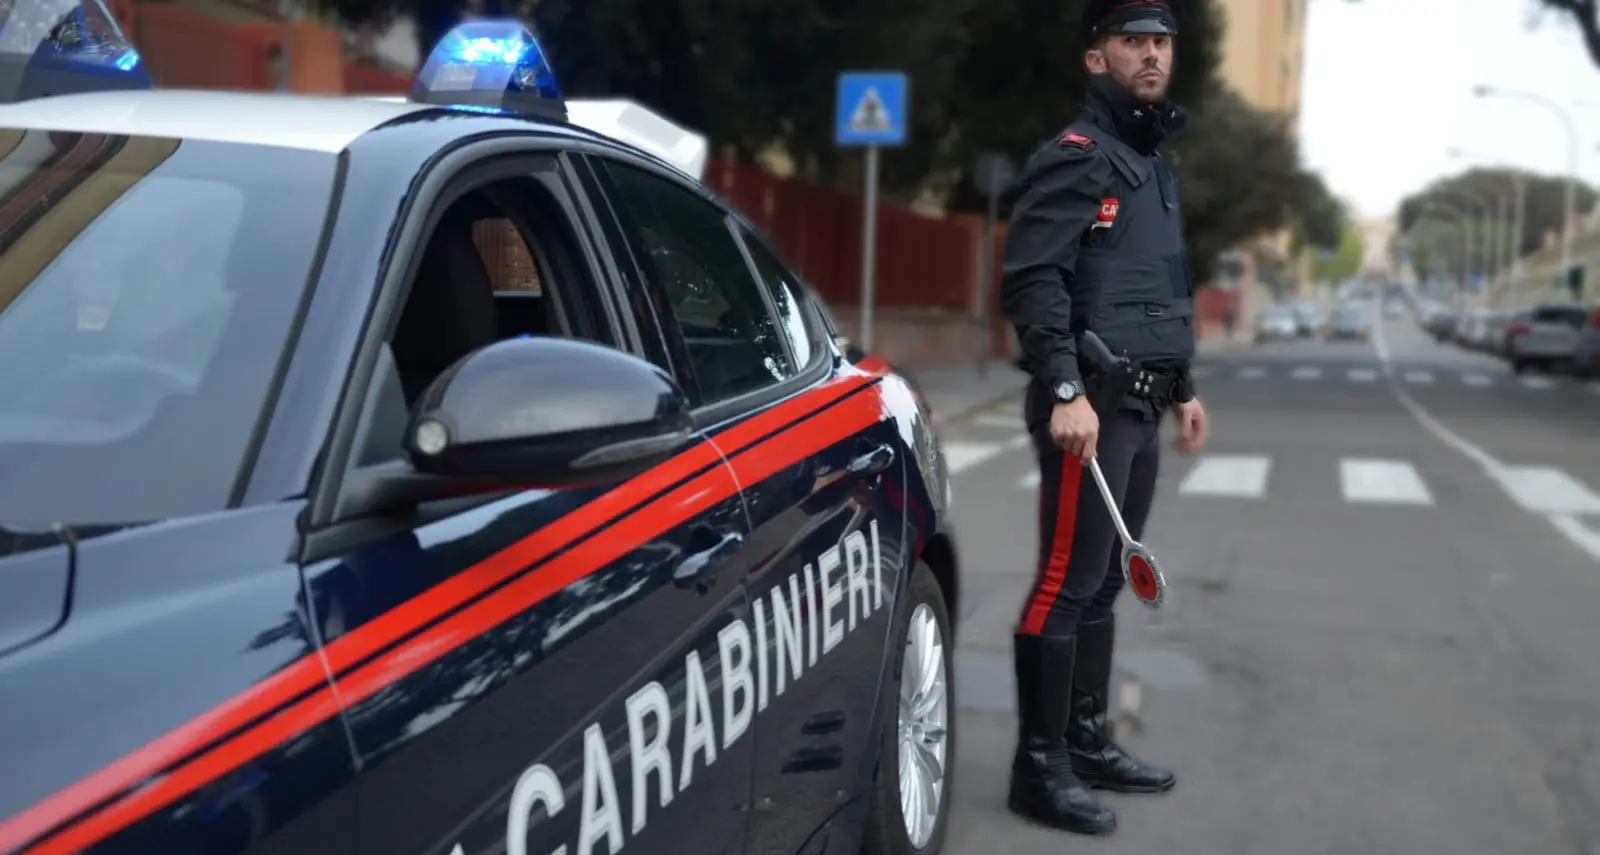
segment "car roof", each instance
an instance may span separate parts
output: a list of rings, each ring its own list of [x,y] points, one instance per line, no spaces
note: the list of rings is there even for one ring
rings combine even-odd
[[[429,105],[398,101],[293,94],[151,89],[67,94],[0,105],[0,127],[50,131],[158,136],[218,142],[247,143],[338,153],[363,134],[402,116],[433,108]]]

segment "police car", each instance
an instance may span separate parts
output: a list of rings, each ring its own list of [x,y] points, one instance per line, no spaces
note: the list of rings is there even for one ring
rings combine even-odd
[[[518,25],[476,21],[447,36],[404,101],[157,90],[98,0],[75,7],[15,3],[0,39],[0,279],[0,852],[526,855],[937,852],[943,841],[954,747],[951,659],[959,583],[944,464],[920,397],[883,361],[849,348],[766,238],[694,180],[693,168],[572,123],[536,39]]]

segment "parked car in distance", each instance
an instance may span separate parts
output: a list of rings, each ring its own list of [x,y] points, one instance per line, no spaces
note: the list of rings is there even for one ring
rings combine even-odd
[[[1451,335],[1451,340],[1456,344],[1468,349],[1479,349],[1487,340],[1491,315],[1488,309],[1479,307],[1469,310],[1459,316]]]
[[[1567,303],[1547,303],[1535,307],[1530,313],[1527,331],[1514,339],[1511,345],[1509,356],[1513,369],[1520,373],[1530,370],[1549,371],[1572,366],[1576,358],[1580,337],[1594,325],[1595,316],[1600,307],[1593,304]]]
[[[1456,314],[1443,308],[1435,308],[1426,313],[1422,320],[1422,326],[1437,342],[1442,343],[1448,340],[1455,327],[1457,318]]]
[[[1530,325],[1531,311],[1527,310],[1520,310],[1509,314],[1508,321],[1500,333],[1500,337],[1496,342],[1496,354],[1505,359],[1510,359],[1514,342],[1519,338],[1529,333],[1531,329]]]
[[[1257,316],[1254,340],[1258,343],[1274,341],[1292,340],[1299,336],[1299,324],[1292,310],[1284,307],[1273,307],[1261,311]]]
[[[1574,373],[1588,377],[1600,376],[1600,308],[1595,308],[1589,315],[1579,334],[1573,353],[1572,366]]]
[[[1302,337],[1313,337],[1322,326],[1324,321],[1321,310],[1316,304],[1308,300],[1295,300],[1286,305],[1297,325],[1297,334]]]
[[[1360,306],[1348,305],[1339,308],[1332,315],[1327,326],[1326,337],[1327,341],[1369,341],[1373,325],[1365,309]]]

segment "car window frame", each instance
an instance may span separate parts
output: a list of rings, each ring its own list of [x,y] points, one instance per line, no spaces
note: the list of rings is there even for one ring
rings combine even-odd
[[[638,330],[618,302],[614,277],[599,260],[605,246],[597,241],[592,223],[577,203],[582,191],[573,180],[559,140],[520,132],[467,143],[436,161],[434,167],[411,188],[385,253],[375,294],[362,328],[354,367],[346,381],[323,460],[313,479],[308,510],[301,519],[306,543],[300,560],[309,561],[426,521],[458,513],[503,497],[512,490],[434,503],[428,509],[386,516],[339,518],[338,510],[359,469],[352,464],[359,438],[358,432],[368,400],[379,392],[381,378],[376,369],[406,300],[427,239],[451,204],[489,184],[521,177],[538,184],[565,214],[577,245],[574,260],[593,281],[595,292],[577,297],[583,308],[564,301],[561,307],[569,319],[585,315],[595,326],[593,340],[639,356]]]
[[[734,227],[751,228],[727,203],[710,192],[705,186],[662,164],[621,150],[595,149],[584,153],[597,184],[606,197],[609,214],[615,219],[631,266],[641,282],[652,292],[651,308],[658,333],[669,340],[668,352],[688,353],[675,316],[660,314],[671,309],[661,285],[645,275],[640,260],[643,248],[622,218],[621,205],[615,186],[601,165],[606,159],[649,173],[693,194],[722,214],[724,224],[743,258],[751,284],[762,294],[762,303],[775,327],[781,328],[782,324]],[[694,403],[692,414],[698,427],[704,428],[738,418],[789,397],[820,382],[831,370],[830,361],[814,359],[808,366],[796,366],[791,376],[762,388],[720,401],[706,404],[696,376],[691,399]],[[694,378],[694,370],[691,362],[680,371]],[[791,352],[786,336],[782,336],[786,352]]]
[[[750,249],[751,244],[766,253],[790,279],[796,290],[796,303],[804,329],[810,341],[811,353],[806,365],[797,365],[797,375],[809,368],[811,363],[828,360],[828,346],[835,338],[830,325],[826,323],[811,286],[764,235],[749,222],[735,214],[731,217],[736,223],[735,235],[748,264],[779,327],[785,330],[784,339],[790,352],[791,362],[794,362],[793,343],[788,340],[787,326],[779,316],[776,305]]]

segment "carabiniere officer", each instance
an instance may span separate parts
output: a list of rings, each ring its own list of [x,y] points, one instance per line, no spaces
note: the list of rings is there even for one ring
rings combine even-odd
[[[1134,539],[1141,538],[1156,486],[1160,422],[1169,410],[1177,417],[1178,450],[1197,451],[1207,439],[1207,420],[1188,370],[1195,348],[1192,284],[1184,248],[1176,184],[1158,147],[1184,124],[1183,110],[1166,101],[1177,24],[1169,4],[1150,0],[1090,0],[1084,22],[1090,44],[1083,57],[1091,83],[1076,121],[1038,147],[1019,177],[1005,250],[1001,300],[1024,351],[1022,363],[1032,376],[1024,409],[1041,470],[1038,573],[1013,640],[1020,725],[1008,800],[1011,810],[1039,822],[1078,833],[1107,834],[1116,828],[1116,816],[1093,798],[1090,788],[1135,793],[1165,792],[1175,785],[1174,773],[1137,759],[1112,740],[1107,723],[1115,622],[1112,606],[1124,583],[1118,535],[1096,486],[1082,469],[1089,458],[1098,458]],[[1098,416],[1088,399],[1075,335],[1087,330],[1099,334],[1113,352],[1141,363],[1154,377]]]

